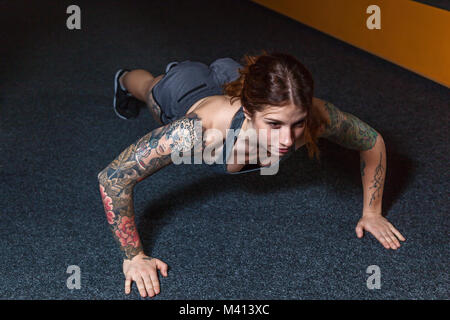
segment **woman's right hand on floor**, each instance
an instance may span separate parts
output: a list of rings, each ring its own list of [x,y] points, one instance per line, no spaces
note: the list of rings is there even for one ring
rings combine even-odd
[[[132,281],[136,282],[137,287],[141,296],[144,297],[148,296],[152,297],[160,292],[160,288],[157,270],[159,269],[164,278],[168,276],[168,265],[160,260],[155,258],[149,257],[142,253],[134,257],[130,260],[124,260],[123,265],[123,270],[125,277],[125,294],[130,294],[131,290]]]

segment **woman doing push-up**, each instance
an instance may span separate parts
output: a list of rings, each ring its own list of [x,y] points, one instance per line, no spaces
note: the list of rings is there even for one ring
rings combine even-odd
[[[239,174],[259,170],[265,174],[276,174],[276,166],[298,149],[306,145],[309,157],[319,159],[318,138],[325,138],[346,148],[359,151],[363,193],[363,211],[355,229],[357,237],[361,239],[364,230],[368,231],[387,249],[397,249],[405,239],[400,233],[382,214],[382,198],[386,169],[386,153],[384,141],[380,133],[353,115],[340,110],[331,103],[315,97],[312,75],[296,58],[288,54],[264,51],[260,56],[245,56],[242,65],[230,58],[217,59],[208,66],[200,62],[191,61],[173,62],[167,65],[165,74],[156,77],[144,70],[119,70],[115,77],[114,111],[121,119],[133,119],[139,114],[139,103],[145,102],[154,118],[161,126],[153,130],[129,146],[98,175],[100,190],[108,223],[123,253],[123,270],[125,277],[125,293],[130,293],[132,280],[136,283],[142,297],[153,296],[160,292],[157,270],[167,278],[168,265],[160,260],[145,254],[134,222],[133,189],[136,184],[171,163],[178,164],[180,159],[186,155],[200,155],[209,168],[224,174]]]

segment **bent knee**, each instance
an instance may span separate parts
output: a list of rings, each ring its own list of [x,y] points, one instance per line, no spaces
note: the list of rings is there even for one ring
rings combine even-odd
[[[150,80],[143,85],[145,85],[145,89],[148,94],[154,87],[164,76],[164,74],[162,74]]]

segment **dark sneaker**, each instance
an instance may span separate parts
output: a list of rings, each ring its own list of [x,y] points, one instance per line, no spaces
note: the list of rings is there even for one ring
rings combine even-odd
[[[122,89],[119,82],[119,78],[126,72],[131,70],[125,69],[121,69],[116,72],[114,80],[114,98],[113,105],[116,115],[122,119],[128,120],[132,118],[136,118],[138,116],[141,102],[135,98],[127,91]]]
[[[178,61],[172,61],[174,62],[170,62],[166,67],[165,72],[167,74],[171,68],[177,65],[178,63]]]

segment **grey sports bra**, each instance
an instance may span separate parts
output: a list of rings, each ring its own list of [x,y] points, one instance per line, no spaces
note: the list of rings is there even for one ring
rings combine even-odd
[[[226,161],[228,158],[236,141],[244,120],[245,118],[242,105],[239,110],[234,114],[231,124],[230,129],[234,129],[228,132],[224,146],[223,159],[223,163],[218,163],[208,164],[207,166],[214,171],[218,173],[225,174],[241,174],[259,170],[262,168],[256,164],[246,164],[243,169],[237,172],[227,172],[227,165]],[[280,163],[289,157],[293,153],[295,149],[295,144],[289,149],[288,153],[281,157],[279,161]],[[227,150],[227,146],[231,146],[232,147]],[[234,139],[232,143],[230,142]]]

